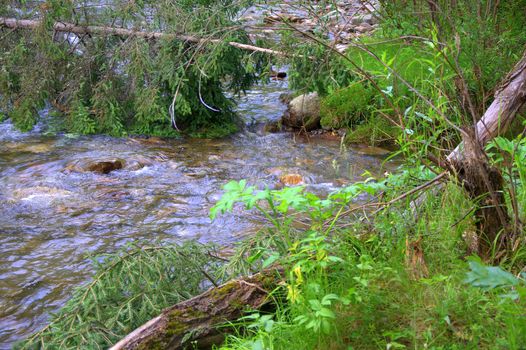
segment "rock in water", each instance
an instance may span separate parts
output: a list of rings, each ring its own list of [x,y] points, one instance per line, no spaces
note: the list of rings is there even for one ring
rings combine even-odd
[[[107,174],[115,170],[122,169],[124,165],[122,161],[118,159],[117,160],[107,161],[101,161],[90,164],[87,169],[88,171],[101,173],[103,174]]]
[[[289,186],[300,185],[304,183],[303,177],[299,174],[287,174],[280,177],[280,182],[284,185]]]
[[[293,99],[289,104],[288,109],[282,119],[283,125],[299,129],[303,129],[306,131],[310,131],[320,127],[320,99],[317,92],[301,95]]]
[[[111,159],[102,161],[82,159],[68,165],[65,170],[69,171],[80,172],[94,172],[102,174],[107,174],[115,170],[124,168],[125,162],[121,159]]]

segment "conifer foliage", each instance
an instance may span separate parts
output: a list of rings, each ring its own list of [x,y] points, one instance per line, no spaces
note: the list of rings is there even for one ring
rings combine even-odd
[[[0,27],[0,110],[6,112],[18,128],[29,131],[38,120],[38,112],[49,103],[66,131],[84,134],[102,133],[117,136],[129,134],[174,135],[177,129],[192,133],[200,133],[204,130],[218,134],[225,134],[235,129],[233,102],[224,92],[231,91],[235,94],[248,88],[254,81],[262,61],[259,55],[230,46],[228,42],[250,43],[248,35],[236,20],[238,13],[249,3],[236,0],[161,0],[103,1],[89,2],[77,0],[16,1],[0,0],[0,16],[37,20],[41,22],[36,30],[16,30]],[[158,38],[96,34],[81,35],[56,31],[52,28],[57,21],[84,26],[101,26],[141,31],[191,35],[199,38],[221,40],[193,42],[169,36]],[[169,109],[175,99],[172,124]]]

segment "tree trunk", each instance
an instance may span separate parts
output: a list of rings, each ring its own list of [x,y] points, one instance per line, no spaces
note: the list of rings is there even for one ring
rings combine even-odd
[[[477,227],[478,253],[487,259],[494,258],[498,260],[509,249],[514,247],[515,234],[519,231],[517,227],[511,227],[504,199],[502,174],[497,169],[490,167],[484,149],[485,145],[495,137],[505,133],[517,114],[521,107],[526,107],[526,50],[521,59],[504,80],[495,94],[495,99],[482,117],[472,129],[465,131],[464,140],[447,157],[445,162],[436,161],[443,167],[451,170],[456,174],[462,185],[467,191],[471,198],[479,200],[480,206],[475,215],[478,220]],[[415,199],[412,203],[414,213],[427,197],[425,194]],[[433,193],[437,193],[441,188],[434,188]],[[496,248],[501,251],[493,251],[494,243]]]
[[[224,42],[219,39],[206,39],[190,35],[158,32],[148,32],[123,28],[104,26],[84,26],[61,22],[55,22],[52,29],[56,32],[72,33],[80,35],[90,34],[111,35],[123,37],[138,37],[146,39],[158,39],[162,38],[175,39],[200,44],[213,43],[218,44]],[[20,20],[13,18],[8,18],[0,17],[0,28],[23,29],[35,30],[42,25],[42,21],[38,20]],[[228,45],[244,50],[260,52],[266,53],[271,55],[284,56],[291,56],[286,53],[270,49],[234,42],[227,42]]]
[[[506,132],[520,108],[526,103],[526,51],[522,58],[506,78],[497,91],[493,102],[472,130],[467,130],[462,143],[447,157],[447,161],[455,171],[461,183],[473,199],[477,199],[480,203],[479,208],[475,213],[477,219],[478,241],[479,254],[487,259],[499,260],[502,255],[513,248],[518,228],[511,225],[506,206],[504,196],[503,178],[499,170],[489,165],[487,157],[484,151],[484,147],[491,139]]]
[[[243,315],[245,311],[260,309],[263,305],[273,307],[269,302],[269,293],[276,288],[280,279],[280,270],[269,269],[250,277],[230,281],[220,286],[211,289],[191,299],[184,301],[166,309],[157,317],[151,320],[135,330],[113,346],[110,350],[151,349],[168,349],[172,350],[195,346],[200,349],[209,349],[215,344],[219,344],[223,341],[225,332],[217,327],[230,321],[234,321]]]

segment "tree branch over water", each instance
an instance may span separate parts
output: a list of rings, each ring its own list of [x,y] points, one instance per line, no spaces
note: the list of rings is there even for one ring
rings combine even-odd
[[[135,37],[147,39],[173,39],[201,44],[205,43],[218,44],[224,42],[220,39],[207,39],[190,35],[159,32],[157,31],[151,32],[107,26],[85,26],[61,22],[54,22],[53,29],[58,32],[71,33],[80,35],[89,34],[111,35],[123,37]],[[38,20],[21,20],[13,18],[8,18],[0,17],[0,27],[4,27],[12,29],[25,29],[34,30],[42,25],[42,21]],[[229,41],[228,45],[244,50],[266,53],[271,55],[287,57],[291,55],[284,52],[256,46]]]

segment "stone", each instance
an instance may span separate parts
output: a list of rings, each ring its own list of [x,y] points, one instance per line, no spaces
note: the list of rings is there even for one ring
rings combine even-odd
[[[370,24],[366,22],[362,22],[360,26],[356,27],[355,30],[363,32],[367,32],[372,30],[373,28],[374,27]]]
[[[280,177],[280,181],[283,185],[290,186],[300,185],[304,183],[303,177],[299,174],[287,174]]]
[[[290,102],[287,110],[282,118],[282,123],[283,125],[298,129],[303,129],[306,131],[310,131],[320,127],[320,99],[317,93],[315,91],[314,93],[304,94],[295,98]]]
[[[11,152],[20,152],[39,153],[43,153],[50,152],[53,148],[52,144],[48,143],[26,143],[8,142],[3,146]]]
[[[271,70],[270,73],[270,77],[274,80],[282,80],[286,78],[287,77],[287,73],[285,72],[278,72]]]
[[[14,190],[11,197],[12,200],[16,200],[29,201],[39,199],[43,199],[52,200],[54,199],[68,197],[73,193],[67,190],[53,187],[41,186],[36,186],[34,187],[22,188]]]
[[[121,160],[117,159],[118,160],[105,161],[101,161],[90,164],[87,168],[88,171],[100,173],[105,174],[107,174],[115,170],[118,170],[123,168],[125,163]]]
[[[376,24],[378,22],[378,18],[377,17],[370,14],[363,14],[365,15],[355,16],[351,19],[351,24],[354,25],[361,25],[362,23],[366,23],[370,25]]]
[[[111,159],[99,161],[99,160],[84,159],[78,160],[74,162],[67,165],[65,169],[66,171],[79,172],[93,172],[103,174],[107,174],[113,171],[118,170],[124,168],[125,164],[125,160],[114,158],[116,159]]]
[[[292,94],[290,93],[283,93],[279,95],[279,101],[285,104],[286,104],[290,103],[293,99],[294,98]]]
[[[370,156],[385,156],[391,153],[392,152],[388,150],[380,147],[364,145],[364,146],[353,147],[353,151],[354,151],[360,154]]]
[[[280,121],[269,121],[264,124],[263,131],[266,133],[277,133],[281,131],[282,131],[282,126]]]

